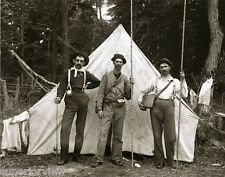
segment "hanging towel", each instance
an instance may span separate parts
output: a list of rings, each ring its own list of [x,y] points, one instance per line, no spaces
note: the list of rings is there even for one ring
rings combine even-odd
[[[12,151],[21,151],[21,137],[22,139],[22,143],[23,141],[24,145],[27,145],[27,136],[26,127],[27,121],[29,118],[29,112],[27,111],[24,112],[18,115],[3,121],[4,129],[3,127],[2,138],[2,142],[1,149],[4,149]],[[19,123],[22,123],[21,134],[20,132]]]
[[[199,93],[199,99],[198,103],[200,104],[209,105],[210,103],[211,88],[213,83],[213,79],[211,78],[209,79],[208,79],[203,83]]]
[[[195,109],[197,105],[197,95],[191,88],[189,92],[190,96],[190,104],[193,109]]]
[[[2,134],[2,142],[1,149],[9,150],[12,151],[16,151],[20,152],[21,150],[21,140],[20,135],[19,124],[11,124],[12,118],[9,119],[5,120],[4,119],[3,124],[4,126]]]

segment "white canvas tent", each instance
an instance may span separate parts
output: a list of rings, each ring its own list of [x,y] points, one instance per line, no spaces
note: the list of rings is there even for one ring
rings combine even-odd
[[[133,108],[131,111],[130,101],[127,101],[127,111],[125,121],[123,137],[123,151],[131,151],[131,131],[133,131],[133,150],[135,153],[147,155],[153,155],[153,147],[154,143],[149,111],[144,112],[139,109],[137,103],[138,98],[140,95],[140,91],[144,89],[149,80],[153,77],[159,74],[158,72],[134,42],[133,43],[133,74],[135,81],[133,99]],[[30,116],[29,121],[29,126],[30,130],[29,135],[29,143],[28,154],[33,155],[46,154],[55,152],[57,146],[60,150],[59,136],[60,138],[60,125],[64,108],[64,100],[58,106],[54,102],[54,98],[56,97],[57,87],[55,87],[45,96],[42,99],[29,109]],[[131,68],[130,59],[130,37],[121,24],[115,30],[90,56],[90,64],[85,68],[95,75],[100,79],[105,72],[113,69],[113,64],[110,60],[116,52],[124,55],[127,61],[122,70],[123,73],[130,77]],[[182,105],[182,111],[180,131],[179,154],[179,160],[190,162],[193,162],[194,152],[194,147],[195,135],[198,121],[198,117],[196,115],[184,102]],[[97,89],[87,90],[90,99],[84,137],[84,142],[81,154],[93,154],[96,152],[100,121],[97,117],[94,111]],[[70,139],[70,152],[73,151],[75,136],[75,127],[73,123]],[[176,107],[175,111],[176,121],[178,118],[178,100],[175,101]],[[133,120],[131,120],[131,115],[132,113]],[[174,157],[176,160],[176,153]]]

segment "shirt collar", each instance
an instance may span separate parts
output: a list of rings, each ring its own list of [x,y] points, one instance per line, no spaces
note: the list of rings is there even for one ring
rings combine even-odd
[[[85,72],[84,68],[78,69],[74,67],[76,66],[74,66],[70,69],[71,71],[74,70],[74,77],[77,77],[77,72],[81,72],[85,73]]]
[[[73,70],[77,71],[84,72],[84,68],[79,69],[75,68],[75,66],[71,67],[71,72]]]
[[[174,79],[170,74],[167,80],[170,81],[170,80],[174,80]],[[162,79],[161,75],[160,74],[159,79]]]

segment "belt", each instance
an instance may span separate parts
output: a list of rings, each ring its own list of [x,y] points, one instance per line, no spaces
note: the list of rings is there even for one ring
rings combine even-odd
[[[173,99],[171,98],[166,99],[160,98],[156,98],[156,100],[165,101],[173,101]]]
[[[81,88],[74,88],[71,90],[76,91],[83,91],[83,89]]]

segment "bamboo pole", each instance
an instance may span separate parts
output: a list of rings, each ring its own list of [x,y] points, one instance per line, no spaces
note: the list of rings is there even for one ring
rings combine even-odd
[[[133,79],[133,44],[132,46],[133,42],[133,24],[132,26],[133,22],[133,1],[131,0],[130,8],[131,12],[131,19],[130,23],[131,33],[130,31],[131,35],[130,50],[130,54],[131,68],[131,79]],[[133,81],[131,84],[131,110],[130,109],[131,113],[131,167],[133,167],[133,116],[132,112],[133,108]]]
[[[179,110],[178,125],[178,132],[177,147],[177,151],[176,155],[177,157],[176,166],[178,167],[179,152],[179,148],[180,132],[180,127],[181,111],[181,104],[182,98],[181,100],[182,95],[183,81],[183,77],[180,76],[180,87],[179,98],[180,96],[179,103]],[[183,25],[182,34],[182,44],[181,59],[180,72],[183,72],[183,66],[184,50],[184,41],[185,29],[186,13],[186,0],[184,0],[184,4],[183,17],[183,23],[182,27]]]

